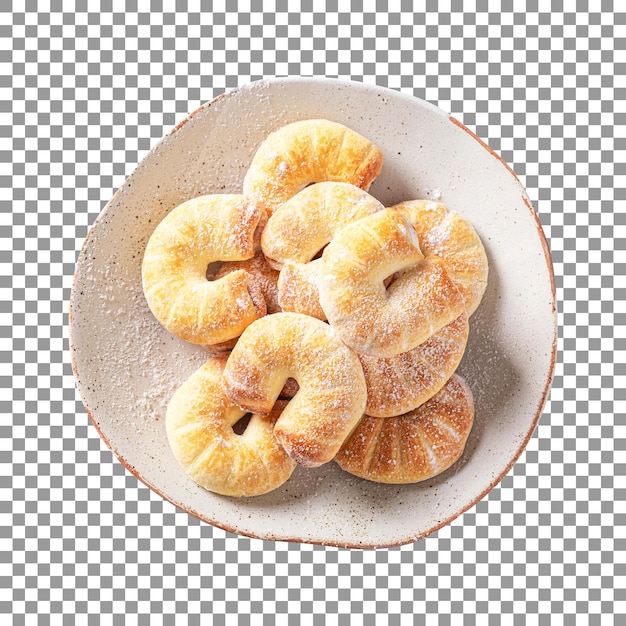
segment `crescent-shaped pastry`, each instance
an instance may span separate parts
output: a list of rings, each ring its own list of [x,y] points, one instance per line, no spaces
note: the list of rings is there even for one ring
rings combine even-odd
[[[400,203],[392,208],[401,212],[409,218],[417,232],[421,249],[425,256],[437,256],[445,261],[450,276],[457,286],[465,300],[467,313],[471,316],[480,303],[486,289],[488,278],[488,260],[482,243],[476,231],[469,221],[456,212],[450,211],[442,204],[425,200],[413,200]]]
[[[445,263],[435,255],[425,258],[420,249],[416,232],[410,222],[400,211],[385,209],[353,222],[341,230],[325,248],[319,272],[319,300],[328,320],[344,342],[359,353],[379,357],[389,357],[411,350],[456,318],[464,311],[464,300],[447,273]],[[393,281],[386,287],[386,281],[390,276]]]
[[[258,319],[245,330],[228,358],[223,377],[225,393],[235,404],[251,412],[269,414],[287,379],[294,378],[300,388],[283,411],[274,428],[274,435],[293,460],[308,467],[315,467],[332,460],[344,441],[363,415],[366,401],[366,388],[361,365],[355,353],[343,344],[331,327],[320,320],[297,313],[283,312]]]
[[[321,182],[307,187],[281,205],[272,215],[268,221],[261,238],[262,249],[270,264],[281,270],[278,285],[278,297],[282,310],[298,312],[325,320],[325,315],[319,304],[317,277],[320,260],[315,258],[340,230],[349,223],[383,209],[383,205],[370,194],[351,184],[336,182]]]
[[[217,194],[197,197],[187,201],[172,210],[157,226],[147,244],[142,265],[143,289],[150,309],[160,323],[172,333],[184,340],[196,344],[216,344],[238,337],[251,322],[266,313],[266,305],[262,295],[251,288],[250,273],[242,270],[234,271],[217,280],[207,280],[207,267],[217,261],[238,261],[252,258],[258,245],[257,228],[264,215],[258,203],[245,196],[233,194]]]
[[[423,405],[401,416],[384,418],[365,416],[339,452],[335,460],[343,470],[370,481],[392,484],[415,483],[434,477],[447,469],[459,459],[463,452],[474,421],[474,403],[470,388],[460,376],[454,374],[440,391]]]
[[[392,357],[382,358],[359,355],[365,377],[368,395],[365,413],[370,416],[381,417],[397,416],[408,412],[427,401],[440,390],[457,368],[465,351],[469,332],[468,316],[464,311],[459,317],[412,350]]]
[[[273,427],[286,403],[278,401],[267,416],[252,415],[241,435],[236,431],[246,412],[235,405],[223,394],[222,377],[226,356],[211,358],[185,381],[177,390],[169,402],[166,414],[166,433],[175,458],[189,476],[202,487],[219,494],[231,496],[254,496],[269,492],[284,483],[291,475],[296,465],[288,456],[273,435]]]
[[[278,269],[287,261],[305,263],[311,261],[332,239],[336,233],[349,223],[383,209],[383,205],[375,198],[355,185],[338,182],[321,182],[307,187],[289,199],[276,210],[268,220],[261,237],[261,247],[268,261]]]
[[[291,123],[270,134],[258,149],[244,178],[243,192],[254,196],[262,201],[270,215],[280,205],[310,184],[325,181],[346,182],[367,190],[381,171],[383,160],[382,152],[372,142],[344,125],[324,119],[309,119]]]

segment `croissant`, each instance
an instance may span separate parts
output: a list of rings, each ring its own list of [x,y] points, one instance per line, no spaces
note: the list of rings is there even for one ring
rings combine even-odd
[[[401,416],[384,418],[365,416],[344,444],[335,459],[342,469],[352,474],[371,481],[392,484],[415,483],[434,477],[452,466],[462,455],[474,421],[474,403],[470,388],[459,375],[454,374],[441,390],[423,405]]]
[[[268,414],[289,378],[294,378],[300,388],[282,413],[274,428],[274,435],[293,460],[308,467],[315,467],[332,460],[344,441],[363,415],[366,401],[366,388],[362,368],[356,354],[342,342],[330,326],[317,319],[297,313],[283,312],[260,318],[246,329],[228,357],[223,376],[225,393],[235,404],[253,413]]]
[[[288,456],[273,435],[273,427],[286,403],[282,401],[277,402],[267,416],[252,415],[241,435],[236,432],[246,413],[230,401],[223,393],[222,377],[226,356],[211,358],[187,379],[175,392],[168,405],[166,415],[166,432],[174,457],[192,479],[206,489],[219,494],[233,496],[250,496],[259,495],[277,488],[290,477],[296,465]]]
[[[346,182],[367,190],[382,169],[383,155],[376,145],[359,134],[341,124],[323,119],[308,119],[287,124],[269,135],[258,149],[244,178],[243,192],[259,199],[263,202],[270,216],[283,203],[310,184],[325,181]]]
[[[262,234],[261,243],[263,251],[270,263],[281,270],[278,285],[278,296],[282,310],[298,312],[325,320],[326,316],[320,306],[317,285],[320,260],[315,258],[344,226],[360,218],[385,208],[380,202],[358,187],[346,183],[332,182],[321,182],[307,187],[281,205],[271,216]]]
[[[382,358],[359,355],[367,386],[367,402],[365,412],[369,416],[386,417],[397,416],[405,413],[424,403],[440,390],[457,368],[465,351],[469,332],[468,316],[464,311],[459,317],[412,350],[392,357]]]
[[[246,326],[266,313],[266,305],[262,295],[251,287],[250,274],[242,270],[235,271],[217,280],[207,280],[207,267],[217,261],[237,261],[253,258],[258,244],[257,228],[263,217],[263,211],[258,204],[246,197],[234,194],[216,194],[197,197],[185,202],[174,209],[158,224],[148,241],[142,263],[142,280],[144,293],[149,307],[159,322],[174,335],[193,344],[217,344],[238,337]]]

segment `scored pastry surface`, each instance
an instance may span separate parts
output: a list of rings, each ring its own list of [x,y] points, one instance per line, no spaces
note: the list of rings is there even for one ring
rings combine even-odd
[[[310,184],[325,181],[346,182],[367,190],[382,169],[383,155],[376,145],[361,135],[339,123],[323,119],[307,119],[288,124],[271,133],[259,147],[244,178],[243,192],[254,196],[262,201],[270,215],[284,202]]]
[[[239,408],[223,394],[222,377],[226,356],[211,358],[190,376],[174,394],[169,403],[166,414],[166,430],[171,449],[177,461],[194,481],[212,492],[232,496],[255,496],[276,489],[290,477],[296,465],[288,456],[273,435],[273,427],[286,403],[279,400],[267,416],[253,415],[242,433],[238,435],[233,428],[245,416],[246,411]]]
[[[463,454],[474,420],[474,405],[472,393],[466,382],[458,374],[454,374],[441,390],[423,405],[401,416],[384,418],[365,415],[335,458],[342,470],[371,481],[392,484],[402,484],[420,482],[438,475],[453,465]]]
[[[200,345],[220,343],[235,338],[254,320],[266,313],[265,300],[250,287],[250,274],[242,270],[235,271],[217,280],[207,280],[207,267],[217,261],[239,261],[252,258],[259,243],[257,228],[264,214],[259,204],[245,196],[234,194],[217,194],[196,197],[174,208],[157,226],[148,241],[142,263],[142,285],[149,308],[160,323],[173,334],[186,341]]]
[[[359,355],[365,377],[368,395],[365,413],[377,417],[389,417],[401,415],[424,403],[438,392],[458,367],[464,353],[469,333],[468,315],[464,311],[457,319],[445,326],[411,351],[387,358],[381,358]]]

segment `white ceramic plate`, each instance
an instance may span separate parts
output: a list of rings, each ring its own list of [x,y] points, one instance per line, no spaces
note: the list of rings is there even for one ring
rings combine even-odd
[[[122,463],[149,487],[185,511],[219,527],[248,536],[353,547],[383,547],[412,542],[444,526],[485,496],[506,474],[523,451],[539,419],[552,378],[556,347],[555,291],[550,255],[541,227],[522,186],[510,168],[462,124],[426,102],[384,88],[324,79],[281,79],[250,84],[204,105],[181,123],[152,150],[113,197],[91,229],[78,258],[70,308],[71,351],[78,388],[92,423]],[[151,232],[169,210],[188,198],[207,193],[241,192],[242,180],[257,147],[271,131],[287,123],[304,118],[325,118],[345,124],[375,142],[385,154],[383,172],[369,191],[387,206],[411,198],[435,198],[469,218],[482,238],[490,261],[489,285],[482,304],[471,320],[469,344],[459,370],[466,378],[475,395],[476,421],[462,459],[444,474],[423,483],[401,486],[375,484],[344,473],[333,462],[314,470],[298,468],[285,486],[265,496],[239,500],[212,494],[193,483],[174,460],[165,435],[164,416],[168,400],[178,386],[206,359],[205,351],[172,337],[152,316],[143,297],[140,274],[143,251]]]

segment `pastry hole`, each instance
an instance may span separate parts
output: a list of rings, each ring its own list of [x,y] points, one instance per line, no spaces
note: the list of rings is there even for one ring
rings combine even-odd
[[[389,289],[391,285],[395,282],[398,277],[398,273],[394,273],[386,278],[383,282],[385,289]]]
[[[299,389],[299,385],[294,378],[288,378],[284,386],[279,395],[279,398],[284,399],[290,399],[295,396]]]
[[[311,260],[313,260],[320,259],[322,256],[326,246],[323,246],[313,257]]]
[[[218,273],[222,267],[223,263],[222,261],[214,261],[216,262],[209,263],[207,267],[206,274],[206,279],[209,281],[213,281]]]
[[[247,413],[241,417],[232,427],[233,431],[236,435],[243,435],[249,424],[252,417],[252,413]]]

